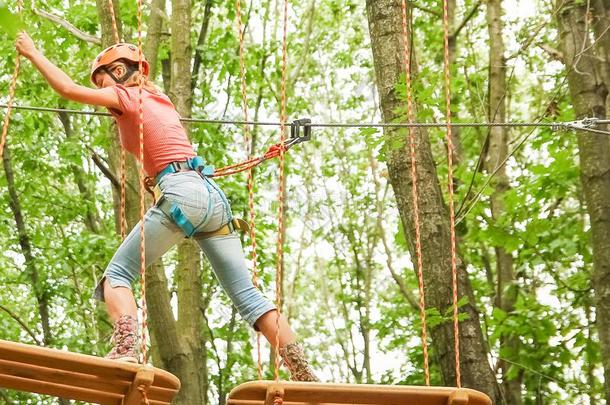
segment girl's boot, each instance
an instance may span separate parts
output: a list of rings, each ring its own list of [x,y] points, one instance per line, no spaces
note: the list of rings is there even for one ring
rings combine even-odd
[[[114,345],[112,349],[105,357],[108,359],[123,361],[137,363],[138,325],[137,320],[128,315],[123,315],[115,322],[114,331],[110,342]]]
[[[297,342],[293,342],[279,349],[279,352],[286,366],[289,370],[291,375],[291,380],[295,381],[316,382],[320,381],[316,376],[308,362],[305,358],[304,352],[301,346]]]

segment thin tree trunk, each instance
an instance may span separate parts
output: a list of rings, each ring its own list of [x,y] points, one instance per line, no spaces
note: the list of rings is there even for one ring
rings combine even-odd
[[[605,380],[604,387],[606,402],[610,403],[610,140],[601,134],[578,133],[578,143],[582,185],[591,228],[593,259],[593,284],[595,291],[596,316]],[[594,13],[587,15],[587,5],[577,1],[562,1],[555,2],[558,8],[557,17],[561,46],[567,70],[568,83],[574,108],[577,118],[590,117],[605,118],[610,107],[606,102],[609,92],[610,83],[607,78],[608,61],[605,49],[605,40],[598,42],[595,48],[590,48],[590,16]],[[603,9],[595,11],[605,15]],[[604,1],[598,6],[603,6],[608,2]]]
[[[145,42],[143,47],[143,51],[150,65],[150,69],[149,76],[153,81],[157,74],[158,49],[161,39],[161,35],[164,19],[165,0],[153,0],[151,6],[151,13],[148,20],[148,27]]]
[[[75,164],[70,164],[70,168],[74,176],[75,182],[78,188],[85,207],[85,225],[90,232],[99,234],[100,230],[100,220],[98,212],[95,205],[95,198],[90,188],[86,183],[86,174],[83,169],[83,168]],[[73,138],[73,133],[70,118],[66,112],[59,112],[58,114],[64,128],[67,140]]]
[[[3,166],[6,174],[9,197],[9,205],[14,217],[17,229],[17,233],[20,247],[25,260],[26,273],[31,282],[32,289],[36,298],[43,334],[43,342],[45,346],[49,346],[52,342],[52,337],[49,319],[49,304],[48,289],[46,288],[45,277],[42,278],[36,265],[30,238],[28,234],[24,216],[15,183],[10,154],[8,145],[4,147],[3,160]]]
[[[488,0],[487,5],[487,19],[490,42],[489,58],[488,122],[504,122],[506,118],[506,95],[507,91],[506,76],[506,66],[504,56],[503,28],[501,0]],[[493,223],[500,223],[506,228],[512,225],[502,220],[505,211],[504,202],[504,195],[510,188],[506,167],[503,163],[508,154],[508,132],[506,127],[489,127],[488,146],[484,167],[490,175],[495,172],[494,181],[494,190],[490,200],[492,219]],[[512,253],[505,250],[502,245],[494,246],[496,257],[496,299],[494,305],[509,315],[514,309],[517,292],[513,270],[513,260]],[[521,371],[513,378],[509,379],[508,374],[510,363],[500,359],[499,364],[503,378],[504,397],[507,405],[522,405],[521,387],[523,375]],[[510,360],[514,361],[518,360],[519,340],[517,336],[512,335],[500,337],[500,343]]]
[[[452,306],[452,293],[450,245],[449,219],[438,179],[429,141],[426,131],[418,131],[416,138],[419,196],[421,220],[422,252],[424,268],[425,289],[428,307],[437,308],[442,315]],[[396,0],[367,0],[366,4],[370,30],[377,85],[381,103],[381,110],[384,122],[392,122],[398,118],[397,111],[405,104],[398,99],[394,89],[404,71],[402,27],[400,2]],[[471,286],[461,258],[457,260],[459,297],[468,296],[468,303],[459,310],[469,318],[460,322],[459,330],[461,359],[462,385],[483,391],[495,401],[499,401],[500,395],[493,371],[488,363],[487,351]],[[388,155],[388,167],[391,183],[396,196],[398,207],[411,249],[411,256],[416,257],[413,247],[415,231],[412,214],[413,208],[411,195],[410,156],[404,149],[405,130],[389,129],[385,134],[389,145],[402,142],[401,148],[390,148]],[[456,384],[456,375],[453,327],[451,322],[445,322],[430,331],[438,355],[444,382],[450,385]]]
[[[203,333],[203,319],[200,309],[202,305],[202,291],[200,253],[199,248],[191,241],[185,241],[178,246],[178,264],[176,270],[176,282],[178,293],[178,321],[177,326],[179,335],[183,341],[183,348],[186,352],[185,371],[180,375],[182,387],[178,404],[204,404],[207,388],[205,384],[204,371],[207,364],[202,364],[203,354],[205,347],[205,337]],[[190,117],[192,100],[191,75],[192,52],[190,42],[191,16],[191,0],[174,0],[172,4],[171,31],[171,65],[170,96],[179,114],[184,117]]]

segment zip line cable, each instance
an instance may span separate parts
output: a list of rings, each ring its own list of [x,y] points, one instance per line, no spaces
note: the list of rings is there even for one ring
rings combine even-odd
[[[601,135],[610,136],[610,131],[606,131],[593,128],[594,126],[610,124],[610,119],[585,118],[581,120],[553,122],[454,122],[450,124],[453,127],[541,127],[551,128],[554,131],[580,130]],[[448,124],[444,122],[423,122],[401,123],[343,123],[339,122],[329,123],[317,123],[301,123],[302,126],[316,128],[411,128],[445,128]],[[281,126],[281,122],[269,121],[255,121],[233,120],[190,118],[181,118],[182,122],[209,124],[243,125],[262,126]],[[111,116],[111,114],[106,112],[82,110],[29,106],[22,106],[12,105],[11,108],[17,110],[26,110],[44,112],[60,112],[81,115],[104,116]],[[0,108],[5,109],[9,107],[5,104],[0,104]]]

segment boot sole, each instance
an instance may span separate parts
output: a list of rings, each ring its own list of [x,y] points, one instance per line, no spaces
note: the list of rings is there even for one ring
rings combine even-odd
[[[138,360],[134,357],[132,357],[128,356],[130,357],[125,357],[109,358],[110,360],[126,362],[131,363],[138,363]]]

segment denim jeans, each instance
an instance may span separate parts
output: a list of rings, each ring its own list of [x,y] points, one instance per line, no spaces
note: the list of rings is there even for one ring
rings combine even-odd
[[[252,326],[264,314],[276,308],[254,285],[247,267],[241,243],[237,233],[204,239],[194,237],[210,262],[218,280],[243,318]],[[225,195],[212,179],[202,177],[194,171],[186,171],[164,176],[158,184],[166,199],[178,205],[184,214],[199,232],[215,231],[232,219],[230,207]],[[138,223],[124,240],[108,265],[101,281],[95,291],[95,297],[103,301],[103,282],[106,277],[112,287],[124,287],[131,288],[132,283],[140,276],[140,223]],[[144,219],[145,245],[145,262],[147,266],[159,258],[169,249],[185,237],[183,231],[157,207],[152,207],[146,213]]]

